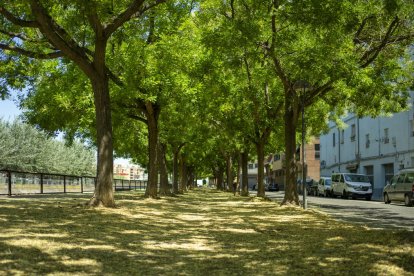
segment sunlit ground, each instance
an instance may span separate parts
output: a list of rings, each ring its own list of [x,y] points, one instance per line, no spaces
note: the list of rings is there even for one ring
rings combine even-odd
[[[291,207],[279,207],[278,203],[252,198],[244,198],[227,193],[201,189],[176,197],[168,197],[157,200],[143,198],[140,192],[125,192],[116,194],[117,209],[99,208],[95,209],[82,207],[90,195],[52,195],[12,198],[0,197],[0,275],[279,275],[330,275],[335,274],[358,275],[414,275],[414,232],[391,230],[377,230],[336,221],[318,212]]]

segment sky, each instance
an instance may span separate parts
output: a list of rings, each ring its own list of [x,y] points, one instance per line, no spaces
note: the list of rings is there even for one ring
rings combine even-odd
[[[0,119],[11,122],[12,121],[19,116],[22,112],[18,107],[15,102],[11,99],[1,100],[0,98]],[[129,165],[130,163],[130,159],[118,158],[114,160],[114,164]]]
[[[12,100],[1,100],[0,98],[0,118],[7,121],[13,121],[17,116],[21,114],[21,111],[17,106]]]

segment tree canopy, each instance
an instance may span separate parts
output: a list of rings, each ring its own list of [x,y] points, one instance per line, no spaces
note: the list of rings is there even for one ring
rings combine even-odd
[[[47,131],[66,130],[69,137],[82,136],[94,140],[98,149],[98,171],[105,184],[110,177],[113,148],[118,155],[130,156],[147,166],[152,183],[156,183],[161,159],[173,162],[167,167],[174,169],[174,191],[179,190],[176,186],[178,163],[183,186],[195,173],[208,171],[218,179],[226,171],[229,185],[234,171],[229,165],[241,165],[244,154],[256,152],[250,157],[259,161],[259,196],[264,196],[263,165],[265,154],[284,147],[287,165],[285,203],[299,203],[296,187],[296,170],[295,157],[302,110],[306,112],[307,135],[319,135],[330,119],[336,119],[348,110],[365,117],[407,109],[408,92],[413,80],[412,44],[414,37],[414,3],[396,0],[298,1],[259,0],[231,1],[212,0],[202,1],[119,1],[82,2],[76,1],[51,2],[47,5],[35,0],[25,1],[7,1],[0,6],[0,60],[4,66],[1,70],[1,95],[6,96],[8,86],[21,88],[28,84],[30,88],[24,103],[29,110],[26,117],[29,122],[39,125]],[[156,185],[151,183],[147,195],[157,197]],[[106,205],[110,206],[114,201],[108,200]],[[159,157],[157,149],[163,149]],[[110,193],[100,199],[111,197]]]

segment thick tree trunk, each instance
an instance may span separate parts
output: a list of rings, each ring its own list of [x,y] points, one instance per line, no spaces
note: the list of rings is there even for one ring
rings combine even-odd
[[[97,166],[97,179],[95,191],[93,196],[89,202],[89,205],[96,206],[115,207],[113,188],[112,179],[113,181],[113,152],[112,129],[112,122],[110,106],[109,84],[108,79],[105,73],[101,72],[101,76],[92,81],[92,84],[94,95],[96,122],[98,155]]]
[[[249,196],[248,183],[248,151],[247,153],[246,151],[241,153],[241,161],[242,177],[242,181],[241,179],[242,185],[241,196]]]
[[[148,171],[148,182],[146,190],[145,196],[153,198],[157,198],[158,179],[157,158],[158,136],[158,108],[154,104],[150,102],[146,102],[146,108],[148,127],[148,152],[149,156]]]
[[[226,181],[228,186],[227,187],[228,191],[233,191],[233,180],[232,163],[232,159],[230,154],[227,154],[226,159],[226,173],[227,181]]]
[[[291,100],[286,101],[284,121],[285,127],[285,160],[286,164],[285,169],[285,194],[284,199],[281,204],[294,204],[299,205],[299,200],[296,181],[296,162],[295,158],[296,148],[296,129],[297,125],[298,111],[295,111],[291,102]]]
[[[256,142],[257,157],[258,165],[257,180],[258,178],[257,189],[257,196],[260,197],[265,197],[264,175],[264,143],[261,138],[257,144]]]
[[[157,157],[160,176],[160,194],[163,195],[171,195],[171,192],[168,181],[168,173],[166,159],[166,144],[160,143],[158,143],[158,159]]]

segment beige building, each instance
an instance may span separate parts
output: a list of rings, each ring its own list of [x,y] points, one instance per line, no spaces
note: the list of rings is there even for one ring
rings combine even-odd
[[[144,169],[137,165],[123,164],[114,164],[114,179],[135,180],[143,180],[147,177]]]
[[[265,160],[265,164],[266,174],[267,183],[275,183],[279,184],[279,188],[283,190],[285,185],[285,158],[284,154],[275,154],[270,156]],[[320,146],[319,137],[315,137],[309,143],[305,145],[305,166],[307,169],[307,180],[312,179],[318,181],[320,178]],[[302,152],[301,147],[298,147],[297,152],[297,179],[302,179]]]

